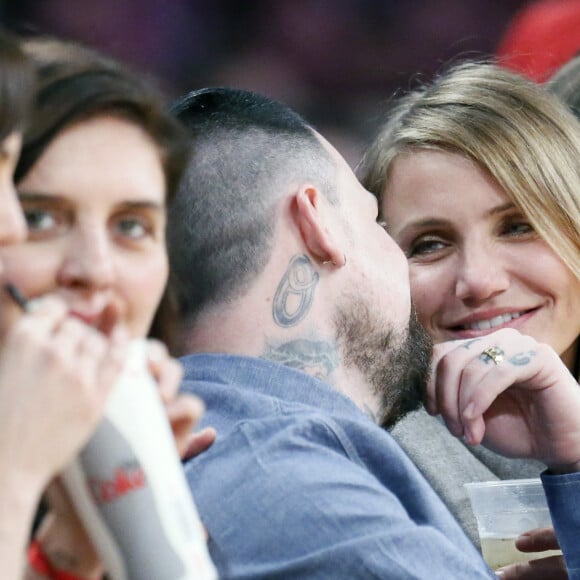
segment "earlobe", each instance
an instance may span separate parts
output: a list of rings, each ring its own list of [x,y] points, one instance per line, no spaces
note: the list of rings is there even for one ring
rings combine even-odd
[[[313,258],[322,264],[330,263],[336,266],[343,266],[345,262],[343,250],[340,241],[334,232],[335,228],[332,219],[329,203],[315,186],[305,185],[300,187],[295,196],[296,206],[295,218],[304,242]]]
[[[343,257],[343,259],[341,263],[337,263],[333,262],[330,260],[324,260],[322,263],[322,265],[327,265],[331,264],[334,266],[342,267],[346,266],[347,261],[346,254],[344,254]]]

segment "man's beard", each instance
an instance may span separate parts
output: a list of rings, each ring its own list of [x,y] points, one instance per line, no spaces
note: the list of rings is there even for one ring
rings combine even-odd
[[[401,419],[410,412],[419,408],[424,401],[432,351],[432,342],[417,317],[413,306],[411,311],[408,328],[396,333],[377,316],[372,314],[368,304],[362,298],[349,297],[337,309],[335,320],[338,344],[342,347],[345,365],[357,368],[373,389],[373,395],[380,397],[380,410],[377,418],[379,425],[386,429],[390,429]]]

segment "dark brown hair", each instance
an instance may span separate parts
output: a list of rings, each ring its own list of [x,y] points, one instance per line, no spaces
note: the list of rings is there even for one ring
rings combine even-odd
[[[4,139],[15,131],[22,131],[29,112],[33,89],[34,75],[32,65],[21,49],[16,38],[6,31],[0,29],[0,140]]]
[[[166,110],[164,98],[149,79],[142,75],[136,74],[116,61],[82,45],[68,41],[44,37],[24,40],[22,44],[23,49],[35,66],[37,77],[37,87],[32,114],[24,135],[22,151],[15,173],[16,184],[24,178],[56,137],[65,129],[76,123],[104,115],[114,115],[133,123],[144,131],[158,147],[165,177],[166,189],[166,202],[170,204],[177,190],[188,155],[189,148],[187,135],[181,124]],[[162,303],[163,318],[170,324],[176,314],[167,288]]]
[[[79,44],[50,38],[37,38],[24,41],[22,47],[35,66],[37,77],[37,87],[32,114],[24,135],[21,157],[15,172],[15,182],[20,181],[30,170],[55,137],[66,128],[78,122],[102,115],[114,115],[124,118],[143,129],[159,148],[165,176],[168,200],[172,198],[180,179],[187,156],[187,140],[181,125],[165,110],[165,101],[150,81],[142,75],[136,74],[115,61]]]

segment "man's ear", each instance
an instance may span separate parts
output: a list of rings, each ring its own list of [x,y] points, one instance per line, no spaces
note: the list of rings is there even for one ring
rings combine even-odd
[[[296,207],[295,218],[303,239],[312,256],[318,259],[321,263],[328,262],[337,265],[342,265],[344,253],[341,246],[340,239],[333,230],[333,222],[328,201],[315,186],[306,184],[300,187],[295,196]]]

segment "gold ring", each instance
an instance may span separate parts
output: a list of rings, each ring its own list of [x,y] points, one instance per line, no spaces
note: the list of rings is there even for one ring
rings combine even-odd
[[[480,356],[480,359],[487,363],[488,360],[492,360],[495,365],[499,365],[503,361],[505,352],[501,348],[494,346],[483,350]]]

